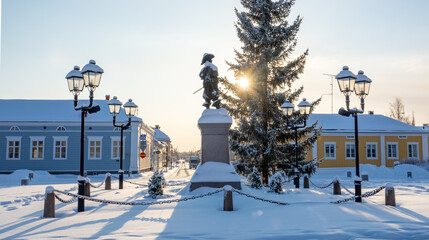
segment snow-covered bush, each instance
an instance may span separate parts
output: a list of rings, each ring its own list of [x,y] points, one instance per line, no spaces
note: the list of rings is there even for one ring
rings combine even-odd
[[[269,185],[270,189],[270,191],[272,191],[279,194],[283,192],[283,187],[284,179],[282,171],[279,171],[270,177]]]
[[[155,199],[159,195],[163,195],[163,189],[166,185],[166,182],[162,172],[163,171],[159,172],[158,171],[157,169],[152,176],[149,181],[148,190],[149,195],[153,198]]]
[[[249,175],[251,171],[248,166],[247,167],[244,163],[240,162],[233,162],[232,165],[234,166],[236,173],[243,176],[247,176]]]
[[[253,188],[259,189],[262,188],[262,181],[261,176],[257,168],[255,167],[253,167],[253,171],[252,172],[249,176],[248,179],[248,183],[249,181],[251,185],[249,185]]]

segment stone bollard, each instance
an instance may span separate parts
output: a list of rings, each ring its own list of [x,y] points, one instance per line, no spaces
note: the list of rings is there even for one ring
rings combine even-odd
[[[224,206],[223,210],[226,211],[233,211],[233,202],[232,187],[228,186],[227,186],[225,187],[224,188]]]
[[[407,172],[407,178],[412,178],[412,172]]]
[[[28,178],[25,178],[21,179],[21,185],[29,185],[29,179]]]
[[[106,173],[105,186],[105,190],[111,190],[111,175],[110,173]]]
[[[34,177],[34,173],[29,173],[29,178],[31,181]]]
[[[337,176],[333,181],[333,194],[336,195],[341,195],[341,189],[340,182]]]
[[[91,188],[90,183],[88,178],[88,181],[85,181],[84,188],[84,196],[90,197],[90,186]]]
[[[387,183],[385,189],[385,205],[392,206],[396,206],[395,195],[395,193],[393,185],[391,183]]]
[[[347,177],[350,178],[352,177],[352,172],[351,171],[347,171]]]
[[[361,178],[362,176],[362,181],[369,181],[369,177],[367,173],[362,173],[362,174]]]
[[[55,218],[55,197],[54,188],[51,186],[47,186],[49,187],[46,187],[45,197],[44,208],[44,218]]]
[[[304,178],[304,183],[303,184],[304,188],[308,188],[306,189],[310,188],[309,181],[309,179],[307,175],[305,175]]]

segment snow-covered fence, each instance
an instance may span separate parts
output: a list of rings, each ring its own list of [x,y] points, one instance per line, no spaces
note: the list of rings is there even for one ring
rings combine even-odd
[[[134,185],[146,187],[149,185],[147,184],[138,183],[123,179],[123,181]],[[113,175],[110,176],[114,178],[116,179],[120,179],[119,178]]]
[[[288,203],[282,202],[270,200],[248,194],[240,191],[233,188],[232,190],[231,188],[232,191],[237,193],[237,194],[241,195],[258,200],[265,202],[271,203],[279,205],[291,205]]]
[[[357,198],[361,197],[362,198],[366,198],[374,195],[378,193],[382,190],[386,188],[386,185],[385,185],[378,188],[367,192],[358,196],[354,196],[344,199],[332,202],[329,202],[336,204],[343,203],[354,200]]]
[[[55,217],[55,198],[59,200],[60,202],[68,204],[73,202],[77,199],[84,199],[90,201],[101,203],[119,205],[123,205],[136,206],[138,205],[143,206],[158,205],[179,202],[187,201],[205,197],[224,191],[224,189],[219,189],[208,193],[202,194],[195,196],[187,197],[179,199],[173,199],[165,200],[154,202],[131,202],[115,201],[95,198],[63,191],[55,189],[51,186],[46,188],[44,217]],[[58,196],[56,193],[64,194],[73,198],[66,200]]]
[[[334,182],[335,181],[332,181],[328,184],[324,186],[319,186],[315,184],[310,180],[312,179],[309,180],[312,185],[317,188],[322,189],[330,187]]]

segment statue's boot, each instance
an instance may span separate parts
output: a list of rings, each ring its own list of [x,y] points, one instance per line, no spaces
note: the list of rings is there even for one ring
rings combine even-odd
[[[207,108],[211,107],[210,106],[210,103],[208,102],[204,102],[202,105]]]
[[[221,99],[216,99],[218,100],[213,101],[212,106],[216,108],[217,109],[221,108],[220,107]]]

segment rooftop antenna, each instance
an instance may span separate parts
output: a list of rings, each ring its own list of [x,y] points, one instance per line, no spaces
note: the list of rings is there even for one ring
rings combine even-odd
[[[330,86],[331,86],[331,90],[330,94],[322,94],[325,95],[330,95],[331,97],[331,114],[333,114],[333,80],[336,75],[330,74],[325,74],[327,73],[323,74],[324,75],[331,77],[331,81]]]

